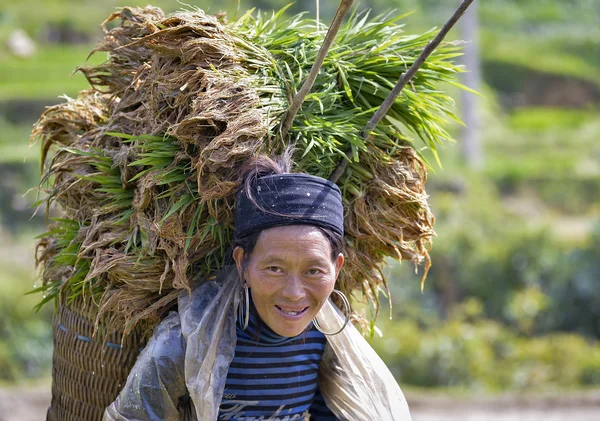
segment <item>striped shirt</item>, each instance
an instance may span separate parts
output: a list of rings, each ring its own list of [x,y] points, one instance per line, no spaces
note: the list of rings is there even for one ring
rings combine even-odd
[[[229,368],[218,420],[245,421],[255,420],[290,421],[304,421],[310,413],[310,421],[336,421],[337,419],[325,404],[317,386],[317,379],[319,366],[326,342],[325,336],[317,330],[311,323],[307,331],[298,336],[289,338],[278,335],[265,324],[258,321],[258,316],[251,311],[249,327],[244,331],[237,325],[237,341],[234,358]]]

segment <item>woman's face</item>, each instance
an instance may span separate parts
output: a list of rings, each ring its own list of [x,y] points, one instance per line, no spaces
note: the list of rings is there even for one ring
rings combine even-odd
[[[272,228],[262,231],[244,269],[243,276],[251,290],[252,299],[260,317],[275,333],[287,337],[297,336],[304,331],[331,293],[344,260],[343,255],[339,255],[332,261],[330,243],[322,232],[314,226],[293,225]],[[244,251],[237,246],[233,253],[239,272],[243,269]]]

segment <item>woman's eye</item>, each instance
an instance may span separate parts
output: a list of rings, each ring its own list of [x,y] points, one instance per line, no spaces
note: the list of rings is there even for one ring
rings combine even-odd
[[[281,268],[276,266],[269,266],[271,267],[267,267],[267,269],[268,271],[277,273],[281,272]]]

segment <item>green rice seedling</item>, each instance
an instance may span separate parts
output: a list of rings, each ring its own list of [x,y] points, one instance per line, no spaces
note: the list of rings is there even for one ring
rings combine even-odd
[[[444,89],[457,84],[456,75],[462,69],[452,62],[461,52],[453,43],[442,44],[428,59],[369,138],[362,135],[366,124],[400,77],[417,59],[436,31],[413,35],[404,33],[403,16],[353,13],[341,27],[312,88],[285,135],[281,128],[289,105],[309,73],[326,33],[303,15],[285,18],[283,11],[268,14],[250,11],[233,22],[195,10],[165,16],[160,9],[150,8],[122,8],[105,21],[105,39],[94,50],[108,53],[107,62],[80,69],[92,86],[77,97],[44,112],[32,135],[41,142],[47,206],[57,205],[69,220],[78,222],[77,240],[70,245],[84,274],[53,280],[45,276],[48,296],[81,296],[89,291],[100,315],[129,330],[143,320],[150,326],[172,305],[180,289],[191,288],[195,278],[210,276],[225,264],[233,230],[234,198],[240,183],[240,167],[259,152],[276,155],[293,145],[295,170],[328,178],[352,150],[351,161],[339,181],[346,213],[347,262],[337,287],[348,294],[359,290],[377,314],[379,290],[387,288],[380,267],[386,257],[428,264],[434,219],[427,202],[425,149],[436,158],[439,145],[451,139],[446,130],[447,122],[457,119],[453,112],[453,102]],[[52,231],[40,241],[45,275],[63,264],[62,255],[50,252],[57,232]]]

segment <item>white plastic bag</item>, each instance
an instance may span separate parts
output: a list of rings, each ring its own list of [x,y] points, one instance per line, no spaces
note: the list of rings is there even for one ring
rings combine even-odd
[[[352,324],[348,324],[338,335],[327,336],[328,345],[322,358],[319,374],[319,387],[327,405],[340,420],[407,421],[411,420],[408,404],[398,384],[385,364],[359,332]],[[328,300],[323,306],[317,317],[320,326],[326,332],[335,332],[342,326],[345,316]]]
[[[234,310],[238,306],[240,286],[236,269],[231,268],[222,272],[222,278],[217,281],[212,281],[202,285],[193,291],[191,295],[183,294],[179,301],[179,309],[181,318],[182,332],[187,342],[187,347],[185,355],[185,378],[188,391],[194,403],[198,420],[215,421],[219,412],[219,408],[222,398],[229,366],[233,358],[236,344],[236,319]]]
[[[173,312],[155,328],[153,336],[139,356],[127,379],[126,383],[116,400],[106,409],[103,417],[103,421],[177,421],[181,419],[182,408],[178,408],[180,399],[186,394],[184,374],[185,343],[181,334],[179,315]]]

